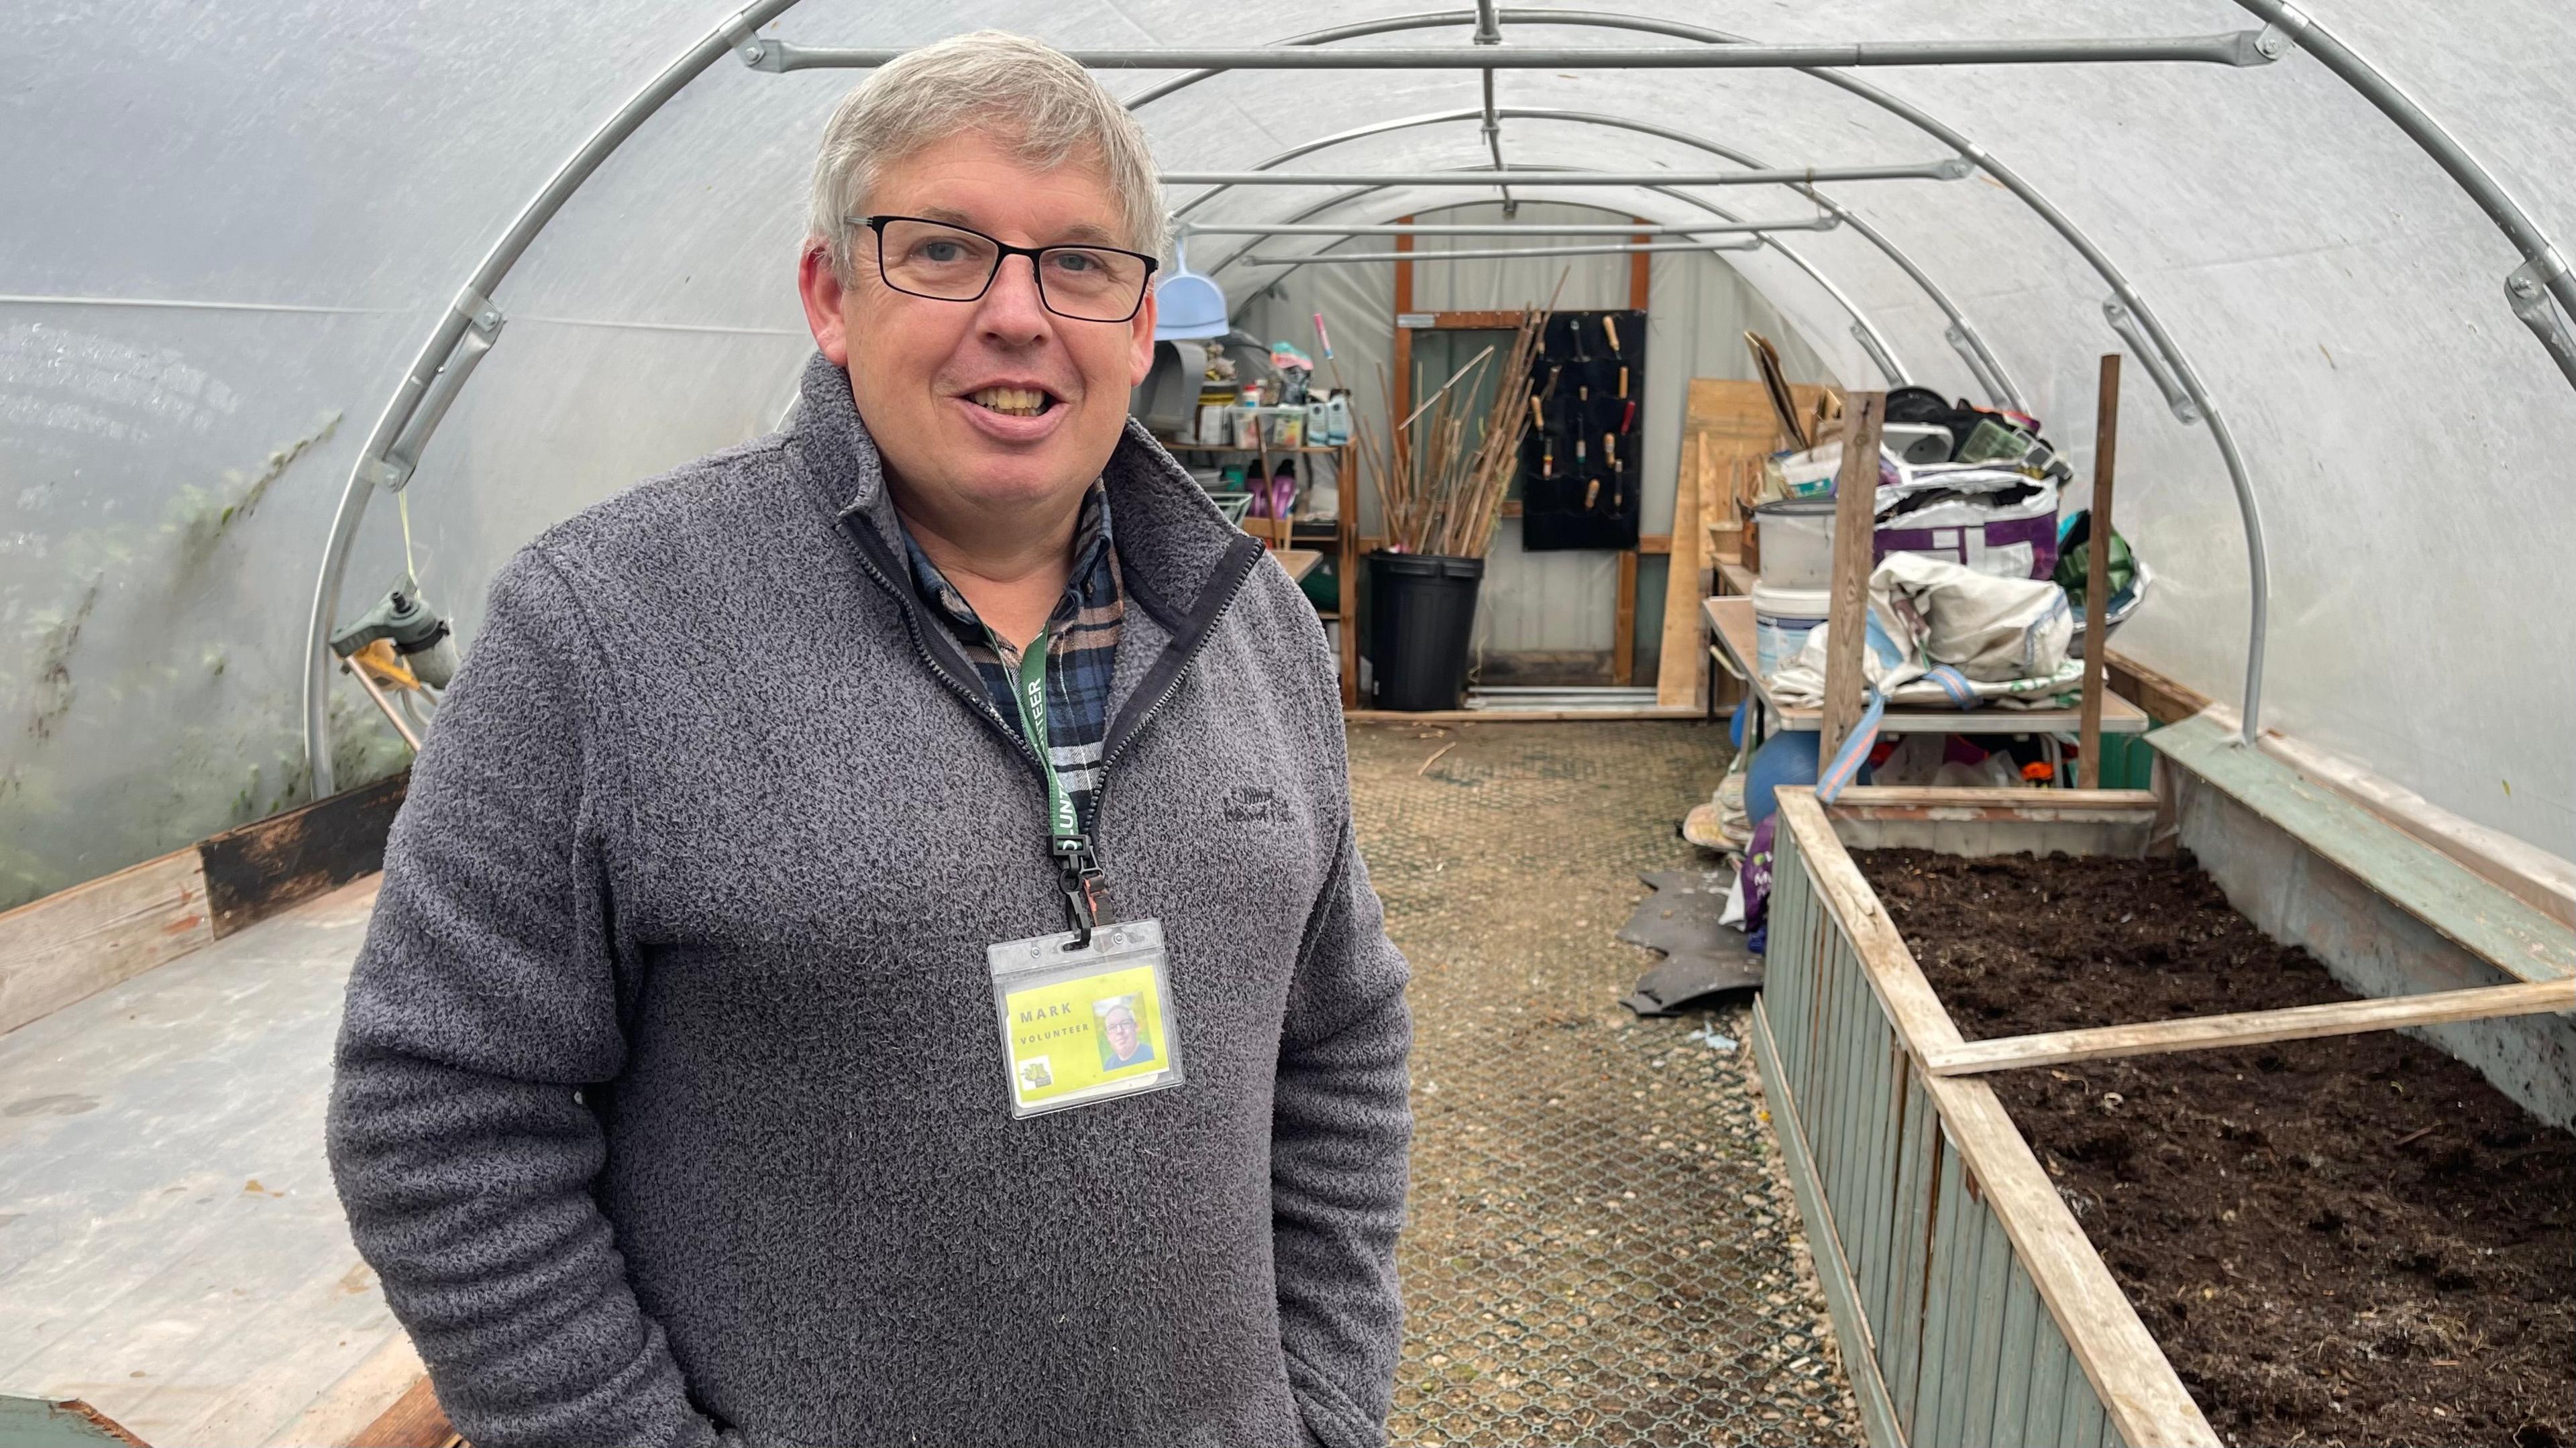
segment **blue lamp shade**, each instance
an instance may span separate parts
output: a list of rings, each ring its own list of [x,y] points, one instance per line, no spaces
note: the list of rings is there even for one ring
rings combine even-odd
[[[1165,278],[1156,288],[1157,313],[1155,335],[1157,340],[1200,339],[1224,336],[1229,329],[1228,307],[1223,292],[1211,278],[1181,270]]]

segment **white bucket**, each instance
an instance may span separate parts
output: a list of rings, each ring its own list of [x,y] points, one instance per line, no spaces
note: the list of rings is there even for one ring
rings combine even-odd
[[[1798,654],[1809,632],[1824,622],[1830,611],[1831,589],[1776,588],[1757,581],[1750,595],[1755,615],[1758,671],[1767,679]]]

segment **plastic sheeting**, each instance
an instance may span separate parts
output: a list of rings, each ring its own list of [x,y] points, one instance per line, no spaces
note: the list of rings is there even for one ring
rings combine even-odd
[[[515,211],[621,101],[729,13],[722,5],[326,7],[129,0],[17,17],[0,67],[0,519],[0,905],[97,874],[294,800],[302,771],[298,695],[311,582],[350,463],[422,337]],[[2501,292],[2519,256],[2420,150],[2309,57],[2251,70],[2157,65],[1872,70],[1865,77],[1961,128],[2053,198],[2146,293],[2235,426],[2269,522],[2274,605],[2266,722],[2363,764],[2476,822],[2576,855],[2576,674],[2561,640],[2576,592],[2561,561],[2576,512],[2557,476],[2576,447],[2576,404]],[[536,527],[651,472],[769,425],[807,348],[790,285],[814,135],[854,73],[760,74],[724,60],[645,125],[572,202],[498,294],[509,328],[439,435],[412,491],[422,581],[471,634],[491,572]],[[2576,235],[2576,106],[2562,79],[2576,52],[2576,12],[2555,0],[2447,7],[2327,0],[2309,8],[2443,119],[2565,245]],[[1832,187],[1953,292],[2067,447],[2085,453],[2105,285],[2002,187],[1975,179]],[[2247,603],[2237,509],[2206,431],[2175,421],[2134,366],[2123,428],[2121,519],[2165,584],[2122,648],[2225,701],[2238,696]],[[1599,111],[1694,131],[1781,166],[1930,159],[1946,148],[1892,115],[1795,73],[1504,71],[1502,105]],[[1228,74],[1142,110],[1166,166],[1239,169],[1329,131],[1477,104],[1477,76],[1454,71]],[[909,45],[988,23],[1074,46],[1233,45],[1415,7],[1346,3],[1327,16],[1265,22],[1172,1],[853,5],[811,0],[769,30],[811,45]],[[1637,2],[1622,9],[1777,41],[2198,33],[2260,24],[2222,0],[2104,0],[2077,13],[2018,0],[1961,0],[1934,13],[1884,0],[1717,5]],[[1938,313],[1896,267],[1849,232],[1790,239],[1876,320],[1919,381],[1971,392]],[[1667,140],[1567,122],[1507,119],[1502,146],[1514,166],[1709,168],[1720,162]],[[1775,258],[1751,256],[1737,270],[1837,374],[1869,377],[1830,298]],[[1474,122],[1413,128],[1326,150],[1291,166],[1384,169],[1485,165]],[[400,567],[392,508],[376,500],[351,567],[345,617]],[[341,683],[343,784],[400,754]],[[1674,222],[1703,214],[1652,191],[1524,192]],[[1282,217],[1326,191],[1236,190],[1197,212],[1201,219]],[[1655,36],[1519,24],[1506,10],[1505,42],[1656,45]],[[1475,192],[1374,195],[1330,214],[1380,220]],[[1796,214],[1800,200],[1779,187],[1707,192],[1739,214]],[[1465,44],[1470,6],[1452,27],[1354,43]],[[1165,77],[1112,76],[1122,95]]]

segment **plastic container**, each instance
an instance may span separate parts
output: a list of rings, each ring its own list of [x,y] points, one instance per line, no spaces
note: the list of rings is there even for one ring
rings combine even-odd
[[[1758,531],[1762,582],[1784,589],[1820,589],[1830,585],[1835,501],[1831,496],[1813,499],[1795,498],[1763,504],[1752,510]]]
[[[1460,707],[1484,560],[1450,556],[1406,554],[1379,550],[1368,555],[1371,619],[1369,637],[1377,708],[1407,711],[1449,710]]]
[[[1758,671],[1767,679],[1798,654],[1808,633],[1825,621],[1830,611],[1830,588],[1798,589],[1772,586],[1767,569],[1762,581],[1757,582],[1750,595],[1755,615]]]

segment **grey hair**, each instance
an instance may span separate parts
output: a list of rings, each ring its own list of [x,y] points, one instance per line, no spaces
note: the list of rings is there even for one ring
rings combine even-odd
[[[810,236],[824,240],[840,280],[851,281],[849,216],[858,215],[880,170],[970,126],[986,126],[1026,164],[1052,169],[1083,153],[1101,165],[1134,249],[1161,258],[1168,228],[1157,169],[1141,126],[1082,66],[1044,42],[989,28],[954,37],[908,52],[882,67],[840,103],[826,126],[812,181]]]

